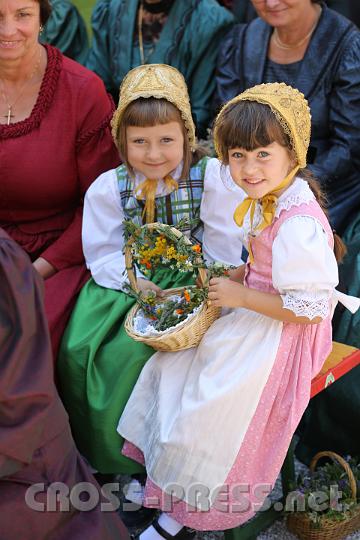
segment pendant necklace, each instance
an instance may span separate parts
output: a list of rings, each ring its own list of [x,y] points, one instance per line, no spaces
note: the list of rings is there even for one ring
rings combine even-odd
[[[154,45],[150,48],[150,52],[148,53],[146,57],[145,56],[144,52],[143,35],[142,27],[143,19],[143,3],[141,2],[139,7],[138,18],[138,30],[139,48],[141,65],[142,65],[146,64],[153,51],[154,51],[155,45]]]
[[[296,44],[288,45],[283,43],[280,39],[277,28],[274,28],[273,35],[274,41],[278,48],[280,48],[286,50],[295,49],[300,47],[301,46],[310,38],[314,31],[318,23],[321,13],[322,10],[320,6],[319,16],[318,14],[318,16],[315,23],[311,28],[309,32],[298,42]]]
[[[32,80],[35,74],[39,67],[41,60],[42,47],[40,47],[39,57],[33,69],[25,81],[14,101],[10,103],[5,90],[5,85],[3,80],[1,78],[2,89],[1,93],[4,101],[7,107],[7,113],[2,117],[7,119],[6,125],[10,125],[12,119],[16,117],[13,113],[13,109],[16,104],[22,96],[25,90],[28,85]]]

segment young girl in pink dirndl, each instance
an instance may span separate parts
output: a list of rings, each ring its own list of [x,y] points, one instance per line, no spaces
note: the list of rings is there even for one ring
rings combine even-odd
[[[127,440],[122,453],[145,464],[148,476],[143,504],[162,509],[160,517],[139,536],[141,540],[158,540],[171,537],[184,540],[194,535],[186,527],[198,530],[222,530],[235,527],[248,520],[261,505],[273,486],[278,475],[294,432],[309,401],[311,380],[320,370],[332,347],[331,318],[334,306],[339,300],[352,310],[357,310],[360,301],[337,292],[338,272],[333,233],[319,202],[321,198],[316,183],[305,169],[311,122],[310,110],[302,93],[282,83],[256,85],[225,104],[216,121],[214,134],[217,151],[221,161],[230,167],[231,177],[248,195],[233,214],[241,237],[249,252],[248,263],[232,271],[230,278],[213,278],[210,282],[209,299],[214,305],[228,308],[206,333],[197,348],[174,352],[154,354],[144,367],[119,422],[118,431]],[[341,241],[335,238],[338,257],[342,248]]]

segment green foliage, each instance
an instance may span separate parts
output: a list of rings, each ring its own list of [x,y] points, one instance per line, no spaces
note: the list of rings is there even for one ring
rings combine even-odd
[[[195,287],[189,287],[175,294],[173,298],[162,299],[161,297],[157,297],[155,291],[147,291],[145,294],[137,293],[130,289],[129,294],[135,297],[138,303],[154,329],[158,331],[164,331],[178,324],[184,320],[198,307],[207,299],[207,289],[202,289]]]
[[[200,268],[207,270],[208,280],[212,277],[226,276],[230,267],[219,263],[214,263],[207,266],[201,252],[201,247],[197,244],[191,244],[184,235],[179,236],[170,225],[161,224],[158,229],[151,229],[146,226],[140,227],[129,220],[123,221],[124,229],[124,237],[127,245],[130,246],[134,272],[137,268],[150,280],[158,267],[166,267],[183,272],[192,272],[194,276]],[[207,299],[208,288],[188,287],[168,298],[157,297],[156,293],[150,290],[145,293],[139,293],[127,285],[127,293],[134,297],[154,329],[158,331],[164,331],[178,324],[184,320]],[[183,219],[178,225],[178,230],[189,230],[189,222]]]
[[[88,33],[90,36],[90,30],[91,26],[90,22],[92,11],[95,5],[96,1],[97,0],[73,0],[73,4],[77,7],[84,19],[87,27]]]

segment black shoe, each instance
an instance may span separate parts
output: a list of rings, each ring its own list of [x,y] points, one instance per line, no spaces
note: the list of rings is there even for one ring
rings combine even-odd
[[[116,482],[116,476],[113,474],[106,474],[100,473],[98,472],[93,475],[100,486],[103,486],[104,484]]]
[[[158,522],[158,518],[156,518],[151,524],[158,533],[166,540],[191,540],[196,536],[196,531],[188,528],[184,526],[176,535],[172,535],[165,530],[160,526]],[[140,534],[136,535],[130,535],[131,540],[139,540]]]
[[[149,525],[153,521],[157,511],[156,509],[148,508],[141,506],[126,499],[122,499],[122,504],[119,509],[118,512],[123,522],[127,528],[144,528]]]

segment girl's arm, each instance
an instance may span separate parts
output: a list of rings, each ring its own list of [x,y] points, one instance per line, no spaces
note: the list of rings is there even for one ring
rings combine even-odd
[[[272,246],[272,284],[278,295],[253,289],[223,278],[215,278],[210,282],[209,299],[217,306],[242,307],[284,322],[304,324],[316,324],[328,316],[330,311],[330,300],[338,281],[338,268],[332,248],[329,244],[329,239],[321,224],[315,217],[298,215],[287,219],[280,227]]]
[[[280,294],[275,294],[267,293],[246,287],[239,283],[235,283],[232,279],[220,278],[214,278],[210,281],[209,294],[209,299],[214,306],[234,308],[241,307],[248,309],[280,321],[285,322],[301,324],[317,324],[322,321],[322,317],[309,318],[295,315],[291,310],[284,308],[282,299]]]
[[[229,276],[230,280],[241,283],[243,283],[245,275],[246,265],[247,264],[242,264],[242,265],[234,269],[229,270]]]

